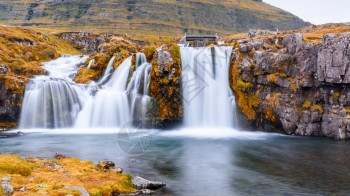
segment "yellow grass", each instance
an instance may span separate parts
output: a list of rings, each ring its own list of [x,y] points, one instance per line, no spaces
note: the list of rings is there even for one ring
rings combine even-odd
[[[15,155],[0,155],[0,177],[7,176],[12,178],[11,183],[15,191],[14,196],[21,195],[36,195],[41,192],[47,192],[48,195],[67,195],[65,194],[79,195],[79,192],[65,189],[64,186],[70,186],[83,187],[88,191],[90,195],[111,195],[112,192],[125,193],[130,193],[135,191],[132,185],[131,176],[127,174],[121,174],[111,171],[104,172],[90,161],[85,161],[73,158],[51,159],[53,160],[30,158],[26,161]],[[25,186],[28,191],[22,192],[16,191]],[[43,188],[37,187],[39,183],[45,187]]]

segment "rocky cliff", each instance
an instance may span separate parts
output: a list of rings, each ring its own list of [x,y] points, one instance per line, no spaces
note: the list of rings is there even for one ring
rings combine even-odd
[[[237,32],[245,32],[252,28],[258,28],[275,30],[276,28],[285,30],[288,29],[298,29],[309,24],[287,12],[269,5],[261,1],[247,0],[185,0],[169,0],[165,1],[153,0],[45,0],[2,0],[0,3],[0,23],[8,25],[40,27],[59,29],[66,31],[83,31],[105,33],[109,33],[162,36],[163,35],[173,36],[180,35],[186,32],[193,34],[205,34],[218,33],[221,35],[228,35]]]
[[[336,139],[350,139],[350,90],[349,86],[350,78],[350,33],[337,33],[324,35],[321,43],[311,43],[310,38],[310,32],[304,29],[307,35],[307,39],[300,33],[286,33],[236,41],[232,43],[237,47],[233,55],[230,73],[231,80],[231,87],[235,90],[237,102],[246,120],[256,126],[271,131],[280,131],[290,134],[309,136],[323,136]],[[333,29],[339,28],[334,26]]]

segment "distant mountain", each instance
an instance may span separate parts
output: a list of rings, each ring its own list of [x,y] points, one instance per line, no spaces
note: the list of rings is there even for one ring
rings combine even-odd
[[[140,35],[178,35],[186,32],[192,34],[203,34],[218,33],[221,35],[226,35],[239,32],[245,32],[253,28],[267,29],[274,30],[278,28],[282,30],[297,29],[310,24],[287,12],[267,4],[259,0],[0,0],[0,24],[24,26],[33,26],[66,30],[73,31],[88,31],[97,32],[118,33],[122,34],[126,33]]]

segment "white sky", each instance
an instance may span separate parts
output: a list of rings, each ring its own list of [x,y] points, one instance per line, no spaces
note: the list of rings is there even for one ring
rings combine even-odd
[[[262,0],[269,4],[287,11],[299,17],[305,21],[311,22],[313,24],[318,24],[331,23],[350,22],[350,0]]]

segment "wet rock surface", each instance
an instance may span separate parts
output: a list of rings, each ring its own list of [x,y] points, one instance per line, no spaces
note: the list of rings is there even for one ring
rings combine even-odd
[[[146,193],[151,191],[146,190],[149,189],[153,190],[158,189],[162,187],[166,186],[166,184],[162,182],[158,182],[147,180],[141,177],[137,176],[135,177],[133,177],[133,185],[136,189],[141,190]]]
[[[6,129],[13,127],[18,121],[20,116],[20,112],[21,108],[20,108],[23,97],[23,95],[13,93],[12,91],[7,88],[5,84],[0,81],[0,123],[2,123],[2,127]]]

